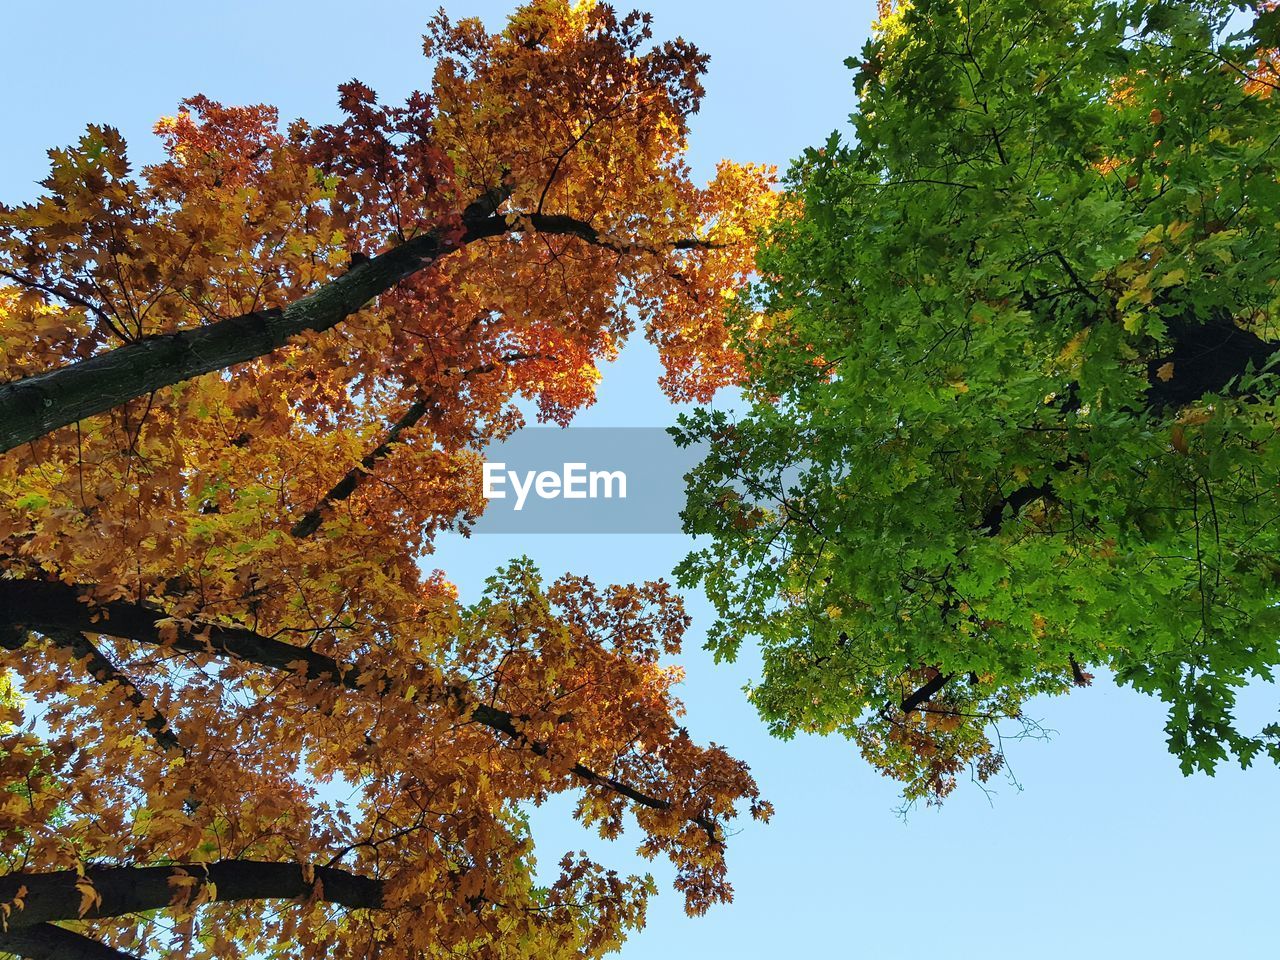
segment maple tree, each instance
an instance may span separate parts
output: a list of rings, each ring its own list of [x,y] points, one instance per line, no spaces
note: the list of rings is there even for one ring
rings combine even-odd
[[[920,0],[882,8],[875,35],[854,67],[860,96],[849,140],[836,134],[795,161],[784,211],[759,257],[763,279],[733,328],[746,355],[752,394],[744,416],[705,412],[683,421],[682,437],[717,441],[691,483],[688,527],[713,539],[687,559],[680,576],[704,585],[721,614],[710,644],[730,658],[747,635],[761,638],[765,666],[752,698],[779,735],[804,730],[847,735],[881,771],[902,781],[907,801],[939,802],[965,771],[983,782],[1003,767],[1002,737],[1039,733],[1023,711],[1028,698],[1088,684],[1096,667],[1168,704],[1167,742],[1185,772],[1280,754],[1280,725],[1236,718],[1239,689],[1274,677],[1280,638],[1280,444],[1277,440],[1280,240],[1276,5],[1148,0]]]
[[[693,184],[682,154],[707,60],[685,41],[652,42],[649,17],[566,0],[531,0],[498,32],[438,15],[425,38],[432,90],[389,107],[358,81],[341,87],[339,122],[281,126],[271,107],[230,107],[196,96],[157,126],[166,158],[134,173],[117,130],[93,125],[76,145],[51,152],[52,170],[37,201],[0,209],[0,746],[0,949],[29,957],[120,958],[173,948],[192,956],[600,956],[641,923],[653,883],[572,855],[538,882],[525,806],[575,790],[577,819],[615,838],[633,813],[644,856],[668,858],[690,914],[731,897],[724,864],[725,825],[745,806],[759,819],[769,814],[745,765],[679,727],[678,670],[659,661],[677,650],[688,619],[666,583],[602,588],[574,575],[547,584],[526,560],[495,573],[481,602],[464,606],[443,573],[420,567],[439,530],[468,528],[481,509],[478,448],[520,426],[515,400],[534,398],[542,418],[563,424],[592,398],[598,368],[639,324],[660,349],[670,396],[701,399],[741,374],[723,316],[753,267],[755,230],[775,205],[768,170],[724,162],[707,188]]]

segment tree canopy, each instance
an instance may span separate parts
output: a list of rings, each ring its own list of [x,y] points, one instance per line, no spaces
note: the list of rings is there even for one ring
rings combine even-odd
[[[473,20],[434,19],[425,38],[431,88],[394,107],[355,80],[341,88],[337,122],[280,126],[275,110],[192,98],[156,127],[167,155],[135,173],[118,130],[93,125],[76,145],[51,151],[51,172],[35,202],[0,208],[0,700],[0,950],[32,957],[121,958],[174,948],[192,957],[597,957],[642,921],[651,879],[621,876],[581,854],[536,877],[526,806],[572,790],[579,820],[614,838],[634,813],[644,856],[668,858],[690,914],[727,899],[724,825],[741,812],[769,816],[746,766],[716,746],[702,747],[679,725],[678,671],[658,659],[677,650],[688,619],[666,583],[601,588],[582,576],[545,582],[526,560],[495,573],[481,602],[464,606],[444,574],[421,567],[439,530],[467,527],[480,511],[478,448],[520,425],[515,400],[536,399],[541,417],[561,423],[591,401],[599,367],[639,325],[659,347],[671,396],[700,399],[741,374],[722,316],[754,266],[754,234],[775,203],[767,169],[724,162],[708,187],[694,185],[682,156],[707,59],[685,41],[653,42],[648,17],[562,0],[530,0],[495,34]]]
[[[850,135],[835,135],[794,163],[784,209],[760,256],[761,282],[734,327],[750,376],[749,410],[740,417],[706,411],[684,421],[682,436],[715,441],[691,486],[688,528],[712,538],[683,564],[682,578],[704,585],[721,615],[710,643],[731,658],[748,635],[761,638],[765,668],[751,695],[776,732],[838,732],[853,739],[875,766],[904,783],[907,800],[940,801],[966,769],[983,781],[1002,768],[1001,737],[1035,732],[1023,709],[1028,698],[1088,684],[1096,667],[1168,704],[1168,745],[1186,771],[1280,755],[1280,725],[1237,722],[1237,694],[1247,683],[1271,679],[1280,654],[1280,410],[1274,361],[1280,346],[1280,184],[1276,6],[1153,0],[918,0],[882,10],[872,42],[853,60],[859,97]]]

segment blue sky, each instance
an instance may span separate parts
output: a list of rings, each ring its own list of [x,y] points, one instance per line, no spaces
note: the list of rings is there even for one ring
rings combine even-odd
[[[1035,704],[1035,715],[1055,733],[1051,742],[1013,744],[1009,755],[1023,790],[1002,784],[990,802],[978,789],[962,789],[941,811],[919,810],[901,820],[896,787],[870,770],[845,741],[804,738],[785,744],[769,738],[740,692],[756,666],[749,653],[739,664],[715,666],[699,645],[711,613],[703,600],[689,597],[695,625],[685,653],[687,724],[697,738],[719,742],[749,762],[779,813],[769,826],[749,824],[731,842],[730,865],[737,901],[698,920],[684,917],[679,896],[667,888],[652,905],[648,927],[622,950],[625,960],[701,957],[770,958],[781,955],[878,958],[926,951],[961,958],[1276,956],[1274,885],[1280,838],[1274,810],[1280,776],[1272,767],[1184,779],[1164,750],[1160,704],[1103,682],[1067,698]],[[216,4],[141,2],[7,3],[3,75],[8,94],[0,102],[0,201],[31,198],[46,168],[44,149],[73,141],[87,121],[112,123],[123,130],[140,162],[157,156],[150,125],[184,96],[200,91],[225,102],[272,102],[288,117],[332,118],[337,84],[355,75],[389,98],[429,83],[418,37],[437,3],[234,0]],[[843,124],[854,103],[845,59],[864,43],[874,3],[806,0],[787,3],[650,0],[658,36],[681,34],[713,55],[704,110],[695,120],[692,162],[704,177],[720,156],[779,163]],[[486,537],[445,539],[434,558],[471,598],[486,575],[513,555],[527,553],[551,576],[566,570],[590,573],[599,583],[666,576],[691,543],[680,535]],[[577,421],[590,426],[665,426],[676,414],[656,389],[657,365],[650,349],[635,343],[605,373],[598,404]],[[646,869],[625,841],[604,845],[566,821],[567,803],[537,810],[535,824],[542,860],[552,865],[566,849],[587,848],[623,870]],[[491,0],[451,0],[448,12],[499,22],[510,4]]]

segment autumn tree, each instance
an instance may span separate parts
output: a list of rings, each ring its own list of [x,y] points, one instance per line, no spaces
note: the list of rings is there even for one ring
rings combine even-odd
[[[748,355],[753,401],[741,419],[706,412],[685,422],[685,436],[718,442],[691,485],[690,528],[712,538],[683,565],[685,579],[704,584],[721,613],[711,644],[732,657],[745,636],[761,637],[765,668],[752,697],[776,732],[837,732],[854,740],[877,768],[903,782],[907,800],[939,801],[966,771],[983,781],[1002,767],[1001,737],[1036,732],[1022,711],[1028,698],[1088,684],[1095,667],[1168,704],[1168,745],[1186,772],[1265,755],[1280,762],[1280,724],[1250,726],[1235,717],[1239,689],[1271,678],[1280,656],[1280,393],[1274,365],[1280,346],[1280,166],[1274,3],[1241,14],[1233,3],[1144,0],[921,0],[882,10],[875,35],[854,67],[859,98],[851,132],[805,152],[791,171],[792,196],[759,261],[765,278],[734,330]]]
[[[341,87],[338,122],[281,126],[271,107],[230,107],[196,96],[157,126],[166,157],[134,173],[118,131],[93,125],[77,145],[51,152],[51,171],[36,202],[0,209],[0,699],[0,950],[35,958],[124,958],[173,949],[191,957],[598,957],[642,922],[652,880],[621,876],[580,854],[536,875],[527,806],[572,790],[579,821],[615,838],[634,814],[644,856],[669,859],[690,914],[726,899],[725,826],[744,806],[761,819],[769,813],[744,765],[678,726],[677,672],[659,659],[677,650],[688,619],[665,583],[602,588],[576,575],[545,583],[526,560],[495,573],[481,602],[464,606],[443,573],[420,566],[439,530],[467,527],[480,511],[477,449],[518,427],[517,399],[535,399],[542,418],[562,423],[591,401],[598,368],[638,325],[660,349],[671,396],[702,398],[740,372],[721,315],[753,265],[755,228],[773,204],[767,171],[725,163],[707,188],[692,183],[682,154],[707,60],[685,41],[653,42],[648,17],[565,0],[531,0],[498,33],[438,16],[425,37],[431,91],[390,107],[357,81]]]

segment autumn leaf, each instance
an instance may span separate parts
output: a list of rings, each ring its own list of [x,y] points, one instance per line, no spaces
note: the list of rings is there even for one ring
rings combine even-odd
[[[484,447],[522,427],[525,413],[563,425],[593,401],[604,370],[635,330],[657,345],[670,397],[702,400],[745,377],[745,354],[727,330],[756,269],[757,239],[780,204],[772,169],[724,160],[709,183],[694,183],[687,160],[690,120],[701,104],[707,58],[686,40],[656,40],[650,18],[569,0],[530,0],[497,29],[439,14],[426,27],[425,91],[391,103],[357,80],[343,84],[328,122],[282,119],[274,107],[189,97],[156,124],[161,159],[137,168],[119,131],[100,125],[50,155],[50,171],[35,201],[0,207],[0,612],[6,668],[19,675],[22,695],[0,686],[6,737],[0,776],[23,789],[0,798],[0,828],[24,868],[0,879],[36,890],[77,867],[76,894],[41,895],[40,915],[61,922],[95,915],[93,933],[115,944],[139,927],[164,926],[209,956],[350,956],[601,957],[641,924],[653,884],[585,858],[535,870],[534,839],[521,811],[566,792],[581,800],[577,819],[615,838],[632,812],[647,855],[666,858],[691,914],[731,898],[724,848],[736,816],[769,814],[746,765],[685,730],[669,657],[689,624],[678,596],[663,582],[607,587],[570,574],[549,583],[525,560],[498,569],[479,603],[464,604],[446,574],[423,566],[442,530],[468,530],[485,508],[476,468]],[[101,918],[100,891],[130,890],[125,915]]]
[[[79,877],[74,884],[80,896],[77,918],[83,918],[96,908],[102,903],[102,896],[95,888],[90,880],[84,877]]]

